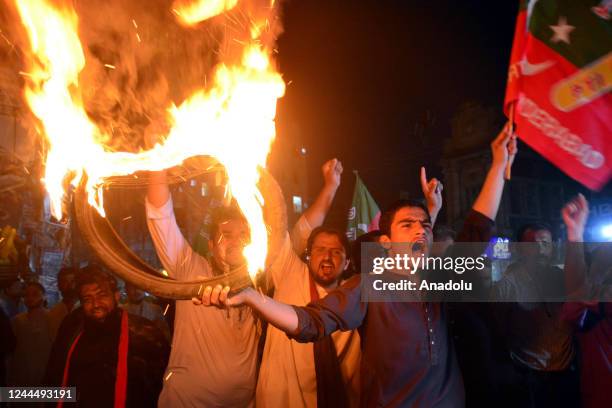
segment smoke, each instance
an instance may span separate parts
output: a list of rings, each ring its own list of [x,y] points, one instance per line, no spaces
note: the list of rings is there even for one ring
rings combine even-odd
[[[245,44],[255,41],[272,50],[281,31],[277,4],[272,5],[270,0],[242,0],[231,10],[191,26],[186,26],[179,21],[172,0],[67,0],[61,1],[53,0],[53,4],[73,5],[79,18],[79,35],[86,59],[86,65],[79,78],[78,93],[89,116],[103,133],[109,136],[103,142],[109,150],[136,152],[145,147],[152,134],[165,134],[171,125],[167,120],[167,110],[172,104],[178,105],[196,90],[209,89],[215,67],[219,64],[238,64]],[[23,59],[27,57],[27,40],[12,1],[8,1],[9,6],[0,13],[0,33],[7,38],[0,37],[0,56],[5,66],[17,73],[22,70]],[[253,30],[258,30],[258,38],[253,38]]]

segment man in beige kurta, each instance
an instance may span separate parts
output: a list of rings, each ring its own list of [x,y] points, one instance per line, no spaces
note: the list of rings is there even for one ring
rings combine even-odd
[[[163,389],[159,398],[159,407],[252,407],[256,382],[257,346],[259,337],[258,326],[254,315],[248,307],[226,310],[215,308],[201,308],[194,306],[190,300],[177,300],[175,324],[169,363],[165,373]],[[147,200],[147,222],[158,256],[169,276],[180,281],[189,281],[212,277],[213,269],[207,259],[194,252],[179,230],[174,214],[172,200],[168,199],[162,207],[155,207]]]
[[[269,324],[257,388],[256,407],[290,407],[317,407],[317,392],[313,343],[300,343],[289,339],[285,333]],[[275,288],[274,299],[284,303],[303,307],[311,301],[310,288],[309,266],[296,255],[292,248],[288,234],[277,258],[282,261],[274,264],[270,271]],[[333,333],[332,338],[335,345],[350,405],[357,406],[359,402],[360,341],[357,331]],[[294,231],[299,231],[302,236],[310,235],[311,229],[303,216],[298,222]],[[331,288],[325,288],[315,282],[320,298],[324,297]]]

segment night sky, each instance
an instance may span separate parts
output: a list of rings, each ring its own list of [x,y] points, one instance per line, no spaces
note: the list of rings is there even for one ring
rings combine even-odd
[[[506,82],[506,75],[519,1],[414,1],[368,0],[362,1],[312,0],[288,1],[283,7],[284,33],[279,40],[279,67],[288,85],[286,95],[280,102],[278,114],[278,137],[294,137],[295,133],[287,130],[297,128],[308,153],[310,194],[314,195],[321,185],[320,166],[327,158],[337,157],[343,161],[345,170],[343,182],[330,217],[335,222],[340,221],[349,205],[354,185],[353,169],[358,170],[372,194],[382,207],[397,199],[401,190],[419,197],[417,168],[427,164],[431,176],[441,177],[439,161],[444,139],[451,136],[450,119],[461,103],[472,99],[486,106],[499,106],[500,116]],[[415,148],[414,125],[429,110],[434,121],[421,137],[429,139],[425,151]]]

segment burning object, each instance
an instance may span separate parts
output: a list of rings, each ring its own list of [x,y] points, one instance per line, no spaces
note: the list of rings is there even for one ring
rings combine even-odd
[[[103,186],[110,178],[128,176],[140,171],[159,170],[179,165],[192,156],[205,156],[224,165],[228,178],[228,191],[236,200],[250,225],[252,240],[244,251],[251,277],[265,268],[269,237],[264,218],[264,196],[257,187],[275,132],[276,101],[284,94],[284,83],[271,58],[279,25],[273,1],[142,1],[129,2],[105,1],[14,0],[13,11],[17,17],[10,31],[20,51],[26,101],[35,119],[38,130],[47,140],[44,183],[51,197],[53,214],[61,218],[61,203],[68,183],[78,188],[76,215],[80,225],[95,251],[113,250],[127,262],[110,262],[109,266],[120,274],[121,267],[147,268],[127,253],[125,245],[95,243],[97,234],[112,240],[119,238],[95,220],[91,207],[104,218]],[[160,142],[145,150],[142,141],[153,134]],[[272,187],[275,182],[263,182]]]

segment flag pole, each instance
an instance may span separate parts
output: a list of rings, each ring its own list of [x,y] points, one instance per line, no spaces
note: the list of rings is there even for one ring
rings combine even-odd
[[[514,114],[515,102],[514,102],[510,104],[509,111],[509,119],[510,121],[509,130],[511,136],[514,132]],[[504,176],[505,180],[510,181],[511,179],[511,163],[509,159],[508,161],[505,169]]]

